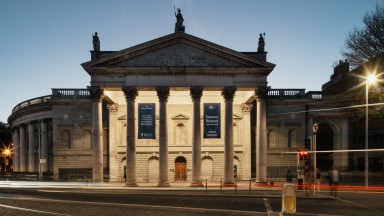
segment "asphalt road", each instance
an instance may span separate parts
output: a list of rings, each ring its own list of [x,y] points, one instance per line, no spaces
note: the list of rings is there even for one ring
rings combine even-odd
[[[124,187],[97,187],[84,185],[69,187],[56,186],[52,187],[15,186],[9,187],[0,185],[0,215],[81,215],[103,216],[108,215],[164,215],[169,216],[180,215],[277,215],[281,210],[281,191],[277,189],[262,189],[252,190],[251,194],[246,190],[240,190],[236,193],[232,190],[226,190],[221,192],[217,190],[209,190],[207,194],[202,190],[186,190],[189,188],[172,188],[168,190],[161,190],[157,188],[135,189],[128,189]],[[324,190],[315,196],[305,197],[303,192],[297,191],[297,215],[304,215],[384,215],[384,191],[367,191],[345,190],[339,191],[338,196],[334,198],[328,196],[328,192]]]

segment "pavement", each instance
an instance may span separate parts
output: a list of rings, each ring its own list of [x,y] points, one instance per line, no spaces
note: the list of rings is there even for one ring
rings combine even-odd
[[[192,195],[231,196],[275,198],[281,198],[282,196],[283,183],[275,183],[273,186],[269,185],[258,185],[254,183],[249,184],[249,182],[239,182],[236,186],[226,187],[221,187],[220,183],[212,182],[202,187],[191,187],[190,183],[182,182],[171,182],[169,187],[158,187],[156,183],[138,183],[138,186],[134,187],[129,187],[124,184],[126,183],[108,182],[101,183],[85,182],[63,182],[41,181],[0,181],[0,188],[6,189],[7,188],[52,188],[50,189],[59,188],[73,189],[102,190],[110,190],[121,193],[148,194],[155,194],[160,195],[164,194],[169,195]],[[297,199],[332,199],[334,198],[329,196],[329,192],[325,187],[323,191],[314,193],[312,189],[309,197],[305,195],[305,190],[299,190],[295,189],[295,194]]]

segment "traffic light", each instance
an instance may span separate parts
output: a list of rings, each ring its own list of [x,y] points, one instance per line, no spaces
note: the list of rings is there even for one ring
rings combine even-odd
[[[301,150],[299,152],[299,158],[300,160],[304,160],[304,152],[305,151]]]
[[[306,150],[310,150],[311,140],[310,138],[305,138],[304,143],[304,149]]]
[[[298,153],[299,155],[299,159],[302,160],[307,161],[308,159],[308,151],[304,150],[300,150]]]

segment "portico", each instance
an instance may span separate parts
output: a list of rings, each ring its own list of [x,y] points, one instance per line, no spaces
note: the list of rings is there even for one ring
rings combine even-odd
[[[182,32],[177,32],[127,49],[115,52],[92,51],[92,60],[81,65],[91,76],[90,92],[96,92],[93,102],[92,133],[94,146],[93,155],[93,182],[100,182],[103,178],[103,152],[95,149],[102,149],[100,134],[102,130],[97,126],[102,124],[100,99],[109,105],[109,163],[111,180],[117,180],[122,171],[119,167],[119,154],[123,153],[123,146],[125,146],[126,186],[136,186],[138,179],[145,178],[141,166],[149,163],[149,158],[158,158],[158,186],[169,186],[170,176],[176,172],[172,165],[176,155],[186,158],[186,174],[191,173],[191,186],[202,186],[202,158],[212,159],[212,155],[223,153],[221,159],[215,158],[217,162],[221,160],[223,165],[221,171],[218,164],[212,167],[212,176],[222,176],[226,185],[233,185],[235,181],[234,165],[243,171],[240,176],[250,178],[251,172],[249,163],[251,158],[250,143],[250,120],[247,109],[257,97],[257,127],[255,133],[260,147],[257,151],[256,180],[260,182],[266,182],[266,109],[260,89],[267,89],[267,77],[275,65],[267,62],[265,49],[260,49],[256,52],[242,53],[229,49]],[[152,140],[138,139],[137,128],[137,105],[145,102],[156,103],[156,138]],[[203,103],[221,103],[222,122],[221,137],[213,139],[202,138]]]

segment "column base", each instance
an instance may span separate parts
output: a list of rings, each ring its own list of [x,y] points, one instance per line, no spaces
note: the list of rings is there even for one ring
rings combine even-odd
[[[264,181],[256,181],[255,184],[256,186],[265,187],[265,186],[269,186],[268,182]]]
[[[192,182],[190,185],[190,187],[204,187],[203,183],[201,182]]]
[[[126,182],[125,185],[127,187],[138,187],[138,184],[134,182],[135,183],[130,183]]]
[[[234,182],[224,182],[222,186],[225,187],[236,187],[236,183]]]
[[[159,187],[170,187],[170,184],[167,182],[161,182],[156,186]]]

